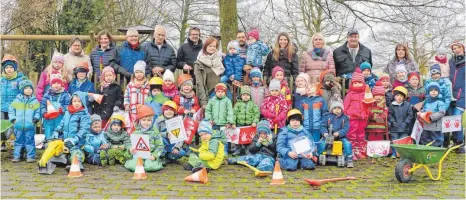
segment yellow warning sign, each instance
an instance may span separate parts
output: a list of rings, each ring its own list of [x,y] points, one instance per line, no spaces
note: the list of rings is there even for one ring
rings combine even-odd
[[[180,128],[177,128],[171,131],[171,132],[174,136],[178,138],[180,133]]]

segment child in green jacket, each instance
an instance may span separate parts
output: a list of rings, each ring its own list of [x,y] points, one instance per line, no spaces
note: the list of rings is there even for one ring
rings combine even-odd
[[[114,113],[110,119],[108,124],[109,124],[105,133],[105,137],[109,144],[109,148],[106,152],[106,156],[107,160],[102,160],[102,165],[114,165],[117,161],[122,164],[126,164],[124,163],[133,156],[128,151],[131,147],[131,141],[128,133],[124,130],[125,124],[124,125],[125,120],[123,115],[119,113]]]

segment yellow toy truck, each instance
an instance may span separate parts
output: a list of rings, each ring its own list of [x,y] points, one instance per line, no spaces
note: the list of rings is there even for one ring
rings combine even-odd
[[[341,141],[334,141],[334,138],[332,129],[332,125],[330,123],[329,129],[329,133],[327,137],[325,139],[325,149],[319,157],[319,161],[320,165],[325,166],[327,162],[337,163],[338,168],[339,167],[344,167],[345,165],[345,157],[343,154],[343,145]]]

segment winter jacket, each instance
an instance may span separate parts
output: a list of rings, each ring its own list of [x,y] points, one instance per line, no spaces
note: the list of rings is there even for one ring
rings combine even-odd
[[[465,86],[465,67],[464,62],[463,60],[463,64],[461,64],[455,65],[456,59],[456,55],[449,60],[450,72],[450,80],[452,84],[453,92],[452,96],[456,99],[456,107],[465,108],[465,95],[466,91]]]
[[[88,93],[95,93],[94,84],[88,79],[86,79],[78,88],[78,81],[77,79],[73,79],[73,81],[69,83],[68,90],[68,91],[70,94],[74,94],[74,92],[79,91],[85,92]]]
[[[303,113],[304,117],[303,126],[304,124],[304,128],[310,132],[313,130],[320,130],[322,123],[323,123],[322,118],[324,114],[328,112],[328,109],[327,104],[323,98],[319,96],[314,96],[310,97],[306,97],[301,100],[301,103],[298,103],[295,108],[299,110]],[[307,112],[307,117],[304,113],[306,112],[304,108],[303,109],[303,104],[307,104],[309,106]],[[304,121],[307,121],[307,123],[305,122]]]
[[[40,104],[40,110],[41,116],[45,116],[44,115],[47,111],[47,100],[49,100],[55,108],[55,109],[59,110],[61,108],[64,113],[67,109],[69,104],[71,104],[71,98],[70,94],[66,91],[60,92],[61,93],[53,92],[51,88],[50,90],[44,95]]]
[[[11,122],[14,122],[14,126],[15,130],[23,131],[26,130],[35,130],[35,122],[39,121],[40,117],[40,104],[34,96],[27,97],[22,94],[18,94],[9,107],[8,117]]]
[[[264,99],[263,103],[260,108],[261,113],[264,118],[271,124],[270,128],[274,128],[276,123],[277,125],[278,123],[278,128],[281,128],[285,126],[285,125],[287,114],[290,109],[290,107],[286,101],[283,95],[273,96],[269,95]],[[278,113],[277,115],[276,109],[276,105],[278,105]]]
[[[322,125],[320,129],[321,134],[323,135],[326,133],[330,134],[329,135],[333,135],[333,133],[338,132],[339,134],[340,135],[336,138],[339,139],[346,138],[346,136],[349,130],[350,126],[349,120],[348,116],[347,116],[342,113],[338,116],[332,113],[327,113],[323,116],[322,121]],[[332,126],[332,132],[330,133],[329,130],[331,124]]]
[[[162,107],[163,103],[164,103],[170,99],[166,97],[162,94],[162,93],[158,95],[154,96],[153,96],[151,92],[148,97],[145,99],[144,103],[152,108],[156,115],[157,116],[159,116],[163,114],[162,111]]]
[[[155,120],[155,124],[154,124],[162,137],[169,141],[169,137],[168,137],[166,121],[167,119],[162,115]],[[174,146],[174,148],[178,148],[179,151],[182,147],[184,143],[184,141],[179,141],[181,142],[177,142]]]
[[[323,83],[321,87],[322,91],[322,96],[327,104],[328,105],[332,104],[331,103],[330,100],[337,99],[343,99],[341,96],[342,87],[339,83],[334,81],[333,84],[332,82],[333,87],[328,86],[324,84]]]
[[[269,47],[264,43],[261,41],[259,40],[254,43],[248,46],[246,54],[247,54],[246,63],[247,64],[255,67],[259,67],[262,71],[263,65],[263,56],[267,56],[267,55],[270,51]]]
[[[407,84],[409,84],[408,80],[407,80],[403,82],[397,79],[396,78],[393,82],[392,87],[395,88],[399,86],[403,86]]]
[[[1,111],[4,112],[8,112],[10,104],[14,101],[17,95],[20,94],[19,88],[19,84],[22,80],[26,80],[28,78],[22,74],[24,73],[18,72],[16,78],[9,80],[3,77],[0,78],[1,99]]]
[[[359,49],[355,58],[355,61],[353,61],[352,57],[348,48],[348,44],[346,41],[343,45],[334,50],[333,55],[334,60],[335,62],[336,76],[341,76],[345,74],[352,73],[355,71],[356,67],[360,65],[361,63],[365,61],[369,62],[372,67],[372,57],[371,50],[360,43],[359,44]]]
[[[122,109],[123,101],[123,94],[120,85],[119,85],[115,83],[111,83],[110,85],[102,90],[99,88],[96,94],[100,94],[104,96],[101,103],[94,102],[94,113],[100,116],[103,120],[107,120],[112,116],[115,105],[117,108]]]
[[[407,101],[412,105],[414,105],[420,102],[424,101],[425,95],[426,95],[426,91],[424,87],[418,86],[418,88],[414,88],[409,84],[405,84],[405,86],[404,86],[408,91],[408,96]]]
[[[234,55],[227,54],[223,60],[225,69],[224,75],[229,79],[233,74],[234,76],[234,80],[240,81],[241,83],[242,79],[243,67],[245,63],[245,59],[239,56],[241,55],[237,54],[232,54]]]
[[[209,168],[214,169],[218,169],[223,162],[225,152],[224,147],[225,138],[222,137],[222,133],[217,131],[213,131],[211,139],[207,141],[202,140],[202,143],[199,149],[194,149],[195,152],[199,152],[199,157],[203,162],[207,164]]]
[[[389,114],[388,123],[390,130],[391,133],[408,133],[410,129],[410,125],[412,121],[414,116],[413,111],[410,104],[406,101],[402,101],[401,105],[396,105],[392,102],[389,107]]]
[[[128,133],[122,129],[119,133],[113,132],[111,129],[111,127],[108,127],[107,131],[105,133],[105,138],[110,145],[110,147],[111,149],[113,145],[117,145],[119,146],[124,145],[127,149],[131,148],[131,142],[130,137]]]
[[[368,119],[369,112],[368,109],[369,105],[361,101],[364,99],[365,89],[365,84],[363,87],[359,88],[353,88],[350,84],[350,88],[345,97],[344,102],[344,109],[345,107],[344,113],[351,119]]]
[[[70,138],[73,145],[81,148],[85,143],[86,134],[90,133],[90,129],[91,121],[90,116],[87,111],[87,108],[85,104],[83,104],[84,108],[76,112],[72,113],[67,109],[62,120],[56,129],[53,135],[53,138],[58,138],[60,134],[58,133],[62,133],[62,139],[66,139]],[[83,102],[87,102],[87,93],[77,92],[73,95],[78,95],[82,103]]]
[[[177,114],[180,115],[184,115],[184,113],[186,109],[189,110],[193,109],[197,112],[200,108],[199,101],[197,97],[197,96],[194,95],[192,98],[186,98],[184,95],[180,94],[173,98],[173,101],[178,105],[178,109]]]
[[[149,145],[148,143],[151,153],[151,155],[157,160],[159,160],[164,150],[164,146],[162,137],[156,127],[154,126],[145,131],[143,131],[141,126],[139,124],[137,125],[136,126],[136,130],[131,134],[138,134],[149,135]],[[130,150],[129,148],[128,151]]]
[[[145,60],[147,65],[146,70],[146,74],[152,74],[151,69],[156,66],[164,68],[165,70],[169,70],[173,72],[175,72],[176,66],[176,61],[177,63],[175,52],[173,48],[164,41],[164,42],[160,49],[158,47],[155,43],[154,38],[151,43],[148,43],[145,47]]]
[[[183,69],[184,65],[186,64],[192,67],[194,67],[194,63],[197,59],[198,53],[202,50],[203,44],[202,40],[199,40],[198,44],[196,45],[188,38],[186,43],[185,43],[179,47],[177,55],[177,69]]]
[[[143,85],[138,88],[136,87],[134,82],[132,80],[127,86],[124,95],[124,106],[129,105],[130,107],[131,112],[134,116],[136,113],[136,106],[139,104],[144,104],[146,98],[147,98],[150,91],[150,86],[148,81],[146,81]]]
[[[260,108],[265,98],[268,94],[269,92],[267,88],[268,87],[260,86],[256,87],[252,86],[250,87],[251,91],[251,100]]]
[[[242,101],[237,101],[234,107],[234,113],[233,120],[235,124],[240,125],[252,125],[250,124],[255,123],[259,122],[260,115],[259,108],[252,100],[245,102],[241,100]]]
[[[91,132],[86,134],[85,140],[86,140],[85,144],[83,148],[85,152],[90,154],[95,153],[99,153],[100,151],[100,146],[104,144],[108,144],[108,141],[106,140],[104,132],[96,133]]]
[[[417,63],[412,59],[408,60],[405,60],[399,61],[396,57],[389,61],[389,62],[385,68],[383,68],[383,72],[387,74],[389,74],[390,80],[391,83],[393,84],[396,79],[396,66],[400,64],[404,64],[406,67],[407,72],[408,70],[408,74],[411,72],[419,72],[419,68]]]
[[[211,68],[211,67],[208,63],[204,63],[198,60],[196,60],[194,66],[194,72],[196,79],[196,90],[201,106],[206,105],[207,105],[210,93],[220,81],[220,76],[217,76]]]
[[[226,96],[220,99],[216,96],[213,96],[209,101],[206,107],[205,112],[205,119],[211,120],[214,121],[215,125],[223,126],[227,124],[235,124],[232,103]]]
[[[39,80],[37,84],[36,91],[36,98],[40,103],[43,97],[43,96],[50,88],[51,87],[48,73],[48,69],[46,68],[41,74]],[[67,92],[68,90],[68,83],[66,80],[62,80],[64,81],[64,88]],[[60,74],[60,72],[58,71],[53,70],[52,73],[53,74]]]
[[[270,134],[272,138],[272,144],[267,145],[269,146],[264,146],[263,144],[258,147],[257,145],[258,139],[259,141],[260,134],[256,134],[253,139],[252,143],[248,145],[249,152],[252,154],[261,154],[274,158],[276,158],[276,153],[277,155],[276,149],[278,134]]]
[[[97,45],[91,52],[89,56],[91,61],[93,73],[99,76],[100,76],[101,70],[105,67],[110,65],[110,61],[112,57],[113,53],[115,49],[115,45],[114,43],[110,43],[107,50],[103,51],[100,47],[100,45]]]
[[[144,60],[145,58],[145,53],[140,44],[136,49],[132,49],[130,45],[127,41],[120,45],[120,46],[116,47],[114,51],[112,51],[112,57],[109,62],[110,62],[110,66],[112,66],[115,71],[116,74],[121,74],[127,77],[128,78],[133,74],[134,68],[135,63],[140,60]]]
[[[289,125],[281,129],[280,133],[278,134],[277,143],[277,152],[281,158],[286,158],[291,159],[287,153],[292,152],[292,147],[291,147],[293,139],[302,136],[306,137],[311,143],[314,141],[312,136],[306,129],[301,126],[297,129],[292,129]]]
[[[375,102],[371,104],[370,105],[368,109],[369,111],[368,123],[366,128],[366,132],[375,133],[386,133],[387,131],[388,112],[388,108],[387,106],[386,108],[384,103],[384,107],[381,107]]]
[[[449,105],[450,106],[452,94],[450,88],[452,87],[451,82],[447,81],[446,81],[443,79],[436,80],[430,79],[428,79],[424,84],[425,89],[426,93],[426,99],[429,95],[428,86],[430,82],[436,82],[440,85],[439,98],[440,100],[444,102],[444,110],[448,110]],[[464,82],[464,78],[462,81]]]
[[[308,50],[308,51],[303,52],[303,53],[299,67],[299,72],[303,72],[308,74],[310,78],[310,83],[319,82],[320,82],[320,76],[323,71],[328,70],[331,72],[335,73],[335,68],[334,55],[330,47],[327,46],[324,50],[326,50],[325,51],[322,58],[313,58],[312,56],[313,48]]]
[[[429,131],[441,131],[442,129],[442,122],[441,118],[445,115],[446,111],[444,106],[444,102],[439,98],[438,98],[440,95],[435,98],[427,97],[423,105],[421,112],[431,112],[432,114],[430,115],[431,123],[424,123],[423,125],[423,129]]]
[[[372,89],[375,85],[376,81],[377,83],[378,78],[375,74],[371,73],[372,74],[368,77],[365,77],[365,83]]]
[[[392,101],[394,101],[394,97],[393,92],[390,88],[389,90],[386,90],[385,95],[385,99],[387,108],[389,107]]]
[[[72,53],[71,52],[71,47],[68,53],[64,55],[65,62],[64,63],[64,68],[65,68],[68,75],[68,77],[64,77],[62,78],[67,79],[68,82],[71,82],[73,80],[74,76],[73,70],[82,62],[87,62],[87,63],[89,67],[92,66],[90,59],[90,58],[87,54],[86,56],[83,49],[79,55],[75,55]],[[90,70],[88,74],[87,72],[87,76],[90,80],[91,79],[93,72],[91,71]]]
[[[298,57],[296,53],[293,54],[292,59],[291,61],[288,60],[288,56],[284,53],[284,50],[280,50],[278,61],[273,58],[273,51],[270,52],[267,56],[266,62],[264,67],[263,76],[269,80],[274,79],[271,77],[272,73],[272,69],[277,65],[283,68],[285,77],[291,77],[296,78],[296,77],[299,73],[299,64]]]

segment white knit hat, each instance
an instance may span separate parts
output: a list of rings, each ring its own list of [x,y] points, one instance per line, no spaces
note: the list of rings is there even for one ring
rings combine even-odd
[[[136,62],[134,66],[134,74],[136,71],[140,71],[145,72],[146,67],[146,63],[143,61],[140,60]]]
[[[169,71],[171,70],[166,69],[163,75],[163,81],[169,80],[173,82],[174,82],[174,76],[173,72]]]
[[[280,81],[277,79],[272,79],[270,82],[269,87],[269,91],[276,90],[280,90],[281,86]]]

